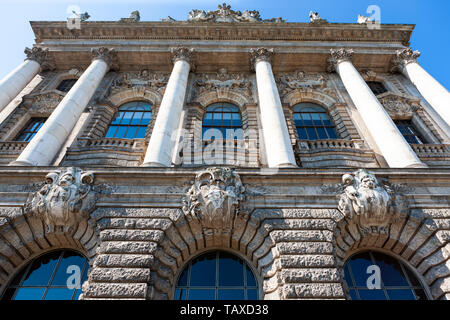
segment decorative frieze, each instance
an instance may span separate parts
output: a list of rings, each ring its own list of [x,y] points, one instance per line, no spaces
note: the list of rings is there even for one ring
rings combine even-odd
[[[249,214],[242,208],[242,202],[245,198],[245,188],[242,183],[239,175],[235,171],[228,167],[211,167],[197,173],[194,183],[188,191],[183,201],[183,210],[188,221],[195,220],[202,225],[203,232],[207,234],[230,234],[234,226],[234,220],[239,215],[247,216]]]
[[[364,233],[386,233],[390,224],[396,222],[399,216],[407,207],[407,205],[400,195],[393,190],[387,183],[380,183],[374,174],[364,169],[360,169],[351,174],[345,174],[342,178],[343,192],[340,196],[338,209],[343,213],[346,218],[353,221],[360,229]]]
[[[335,90],[327,86],[328,77],[326,74],[314,73],[306,73],[302,71],[295,71],[297,72],[280,74],[276,78],[276,82],[279,89],[281,98],[294,90],[310,89],[316,91],[322,92],[332,97],[337,101],[338,99]]]
[[[41,94],[35,95],[28,95],[23,98],[23,103],[25,106],[29,106],[28,112],[34,115],[40,115],[49,116],[54,110],[62,100],[64,98],[64,94],[57,93],[54,89],[53,91],[48,91]]]
[[[243,93],[249,97],[252,97],[252,83],[245,74],[229,74],[225,68],[220,68],[216,74],[201,74],[197,75],[197,79],[194,84],[195,96],[199,96],[206,92],[213,91],[223,92],[232,90],[239,91]]]
[[[119,91],[126,89],[137,88],[143,88],[144,90],[147,88],[155,91],[163,95],[166,86],[170,75],[163,73],[154,73],[150,72],[146,69],[144,69],[139,72],[128,72],[122,73],[117,76],[112,83],[111,88],[111,93],[109,94],[114,94]]]
[[[25,204],[25,210],[27,214],[36,215],[41,216],[45,222],[47,232],[73,232],[81,221],[89,219],[89,215],[94,209],[97,197],[96,193],[93,189],[94,175],[92,171],[84,172],[79,168],[73,167],[69,167],[47,174],[44,186],[30,197]]]

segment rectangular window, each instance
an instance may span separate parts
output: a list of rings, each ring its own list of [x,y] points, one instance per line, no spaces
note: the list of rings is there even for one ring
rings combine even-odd
[[[399,130],[402,134],[408,143],[413,144],[422,144],[426,143],[426,141],[418,132],[415,128],[411,121],[412,120],[395,120],[394,122]]]
[[[27,124],[22,130],[19,134],[14,140],[14,141],[18,141],[29,142],[36,134],[46,121],[46,118],[31,118],[29,122]]]

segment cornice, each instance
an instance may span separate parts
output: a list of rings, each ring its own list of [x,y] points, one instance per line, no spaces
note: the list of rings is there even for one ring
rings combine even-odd
[[[152,22],[124,23],[103,21],[81,22],[81,29],[68,29],[65,22],[32,21],[30,23],[35,35],[37,43],[47,40],[80,39],[125,39],[154,39],[165,40],[169,39],[192,40],[262,40],[307,41],[344,41],[371,42],[379,42],[408,44],[415,25],[391,24],[381,25],[380,29],[368,29],[366,25],[354,24],[330,23],[323,25],[316,25],[308,23],[243,23],[235,24],[225,23],[166,22]]]

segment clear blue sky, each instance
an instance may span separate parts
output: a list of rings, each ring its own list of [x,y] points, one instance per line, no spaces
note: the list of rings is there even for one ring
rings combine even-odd
[[[282,17],[291,22],[309,22],[308,15],[310,10],[318,11],[322,18],[332,22],[354,23],[358,14],[368,15],[366,11],[369,5],[378,5],[381,10],[381,23],[417,24],[411,42],[412,48],[422,53],[419,61],[426,70],[448,89],[450,89],[450,27],[449,23],[450,5],[449,0],[291,0],[227,0],[234,10],[258,10],[263,18]],[[65,21],[69,15],[66,11],[70,5],[76,5],[81,8],[82,12],[88,11],[91,16],[90,20],[106,20],[113,21],[118,20],[122,17],[128,17],[131,11],[140,10],[141,20],[148,21],[157,21],[169,15],[178,20],[185,20],[190,9],[216,10],[218,4],[224,2],[219,0],[34,0],[0,0],[0,37],[2,45],[0,52],[0,79],[22,62],[25,56],[23,51],[26,46],[30,47],[34,42],[34,37],[28,21],[50,20]]]

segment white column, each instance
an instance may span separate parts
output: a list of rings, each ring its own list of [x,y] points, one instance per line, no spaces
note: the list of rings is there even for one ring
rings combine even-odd
[[[150,139],[142,166],[163,167],[169,167],[172,163],[172,158],[176,142],[178,129],[186,93],[188,77],[190,70],[190,66],[193,50],[185,48],[172,49],[172,59],[174,64],[158,113]]]
[[[417,59],[420,55],[420,51],[415,51],[413,52],[411,48],[401,50],[397,51],[397,59],[395,59],[395,64],[400,70],[416,87],[421,94],[442,118],[450,126],[450,94],[446,88],[445,88],[437,81],[417,63]]]
[[[358,111],[385,159],[390,167],[400,168],[415,167],[428,167],[422,163],[398,129],[384,108],[372,92],[357,70],[356,70],[351,61],[353,51],[344,49],[334,50],[332,48],[330,62],[340,76],[343,83]]]
[[[287,126],[282,107],[276,83],[272,71],[270,61],[274,51],[263,48],[251,49],[251,60],[256,72],[256,77],[262,128],[268,165],[270,168],[291,167],[296,167],[296,163]]]
[[[31,49],[27,48],[25,50],[27,57],[25,61],[0,81],[0,111],[2,111],[27,85],[47,64],[48,56],[48,49],[43,50],[43,49],[37,47]]]
[[[43,166],[50,165],[60,149],[65,142],[97,88],[106,73],[109,69],[115,54],[114,49],[100,48],[92,50],[93,58],[92,62],[75,84],[56,108],[39,131],[29,143],[17,159],[17,160],[10,165],[39,166]]]

